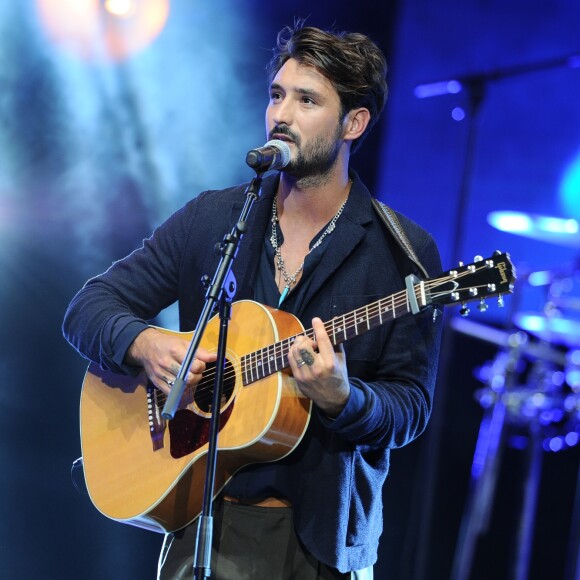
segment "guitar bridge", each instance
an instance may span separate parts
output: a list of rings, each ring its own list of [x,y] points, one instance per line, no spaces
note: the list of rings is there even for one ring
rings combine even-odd
[[[164,433],[166,424],[166,420],[162,417],[157,399],[159,392],[148,380],[147,387],[148,419],[153,449],[154,452],[164,447]]]

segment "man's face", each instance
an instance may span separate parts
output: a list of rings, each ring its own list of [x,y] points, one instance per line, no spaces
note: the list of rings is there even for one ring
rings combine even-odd
[[[310,177],[326,174],[336,161],[342,142],[343,129],[340,117],[341,108],[338,94],[328,79],[322,75],[312,67],[298,64],[294,59],[290,59],[282,67],[274,78],[270,87],[270,98],[266,113],[266,126],[268,139],[279,139],[287,142],[291,149],[291,162],[282,170],[297,178]]]

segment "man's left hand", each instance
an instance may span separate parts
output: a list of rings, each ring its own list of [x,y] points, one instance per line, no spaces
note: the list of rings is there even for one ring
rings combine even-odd
[[[288,357],[292,373],[302,393],[309,398],[329,417],[336,417],[345,406],[350,394],[350,388],[344,350],[341,344],[336,350],[331,342],[320,318],[314,318],[312,322],[316,342],[305,336],[299,336],[291,346]]]

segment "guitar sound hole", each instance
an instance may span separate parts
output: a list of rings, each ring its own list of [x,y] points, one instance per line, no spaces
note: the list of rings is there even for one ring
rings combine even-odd
[[[200,412],[196,412],[189,408],[180,409],[176,413],[174,419],[169,421],[170,441],[170,452],[173,458],[184,457],[205,445],[209,441],[210,416],[214,393],[214,385],[216,364],[208,364],[201,380],[198,384],[194,396],[194,401]],[[221,404],[222,409],[232,398],[235,385],[235,376],[233,366],[230,362],[226,360],[224,374],[223,394]],[[234,407],[233,401],[228,408],[219,413],[219,431],[225,426],[229,419]],[[201,416],[205,412],[209,416]]]
[[[216,363],[208,363],[202,379],[198,385],[194,395],[194,399],[197,406],[202,412],[211,413],[214,394]],[[223,408],[228,402],[232,396],[235,385],[235,374],[232,363],[226,358],[223,379],[223,387],[220,408]]]

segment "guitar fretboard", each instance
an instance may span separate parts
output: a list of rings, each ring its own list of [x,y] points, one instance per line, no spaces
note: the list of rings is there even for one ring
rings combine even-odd
[[[478,258],[473,264],[461,265],[455,269],[447,271],[437,278],[421,281],[411,275],[406,278],[407,288],[396,293],[324,323],[324,327],[331,341],[335,346],[394,319],[412,312],[416,313],[428,304],[442,305],[480,300],[479,308],[485,310],[484,299],[496,295],[500,301],[503,293],[512,293],[515,273],[508,254],[497,252],[492,257],[486,259]],[[245,386],[289,367],[288,356],[291,345],[298,336],[303,335],[315,340],[313,328],[292,336],[241,357],[241,368],[243,385]]]
[[[364,333],[404,314],[410,313],[411,309],[406,291],[404,290],[384,298],[324,323],[325,330],[334,346]],[[305,335],[312,339],[316,339],[312,328],[303,333],[289,337],[278,342],[243,356],[241,360],[243,382],[245,386],[289,367],[288,358],[289,349],[294,341],[298,336]],[[413,289],[418,298],[418,285]]]

